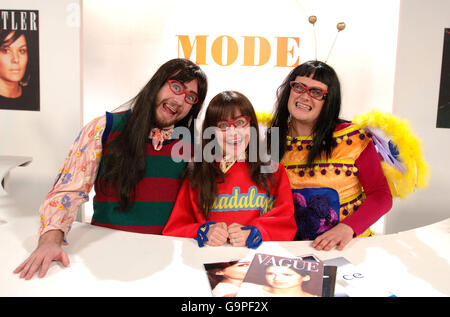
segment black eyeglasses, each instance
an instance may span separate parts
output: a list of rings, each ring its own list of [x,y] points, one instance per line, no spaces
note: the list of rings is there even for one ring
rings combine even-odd
[[[317,100],[323,100],[326,96],[328,92],[328,91],[318,87],[308,87],[305,85],[299,82],[294,81],[290,81],[290,86],[294,91],[295,92],[299,94],[304,93],[306,92],[309,96]]]

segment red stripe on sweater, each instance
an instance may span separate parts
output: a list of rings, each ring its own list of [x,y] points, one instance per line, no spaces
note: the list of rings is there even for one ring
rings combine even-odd
[[[165,145],[158,151],[154,149],[150,138],[146,146],[145,155],[158,156],[164,156],[181,158],[187,161],[193,156],[193,146],[188,142],[181,140],[175,140],[170,143]],[[108,138],[108,143],[115,139],[121,132],[117,131],[118,132],[111,132]],[[176,148],[172,154],[172,149],[176,144]],[[107,145],[104,151],[107,152]]]
[[[139,186],[137,188],[135,200],[137,202],[175,202],[178,191],[181,185],[182,180],[178,179],[160,178],[144,178],[139,182]],[[111,189],[105,189],[106,195],[103,194],[100,190],[96,192],[95,199],[97,201],[101,201],[105,202],[110,201],[118,201],[111,192]],[[174,190],[175,187],[178,190]]]
[[[161,235],[163,230],[164,226],[129,226],[121,225],[103,224],[92,221],[91,224],[94,225],[108,228],[113,229],[131,232],[147,234],[154,234]]]

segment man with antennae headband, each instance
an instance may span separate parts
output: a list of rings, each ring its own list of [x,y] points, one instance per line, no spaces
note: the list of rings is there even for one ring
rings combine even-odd
[[[293,192],[297,230],[296,240],[314,240],[312,245],[319,250],[329,250],[336,246],[342,250],[354,236],[370,236],[372,233],[369,227],[392,207],[392,198],[387,181],[383,173],[375,147],[369,136],[355,125],[339,118],[341,104],[340,87],[337,75],[329,65],[319,61],[309,61],[298,66],[289,74],[279,89],[275,113],[271,127],[278,127],[280,136],[280,151],[281,162],[286,168]]]
[[[285,167],[292,187],[297,227],[296,240],[312,240],[312,246],[318,250],[330,250],[336,247],[340,251],[355,237],[366,237],[375,234],[369,227],[391,209],[393,196],[405,197],[415,189],[426,185],[427,173],[427,166],[418,147],[413,145],[419,143],[413,133],[391,115],[374,111],[358,116],[352,122],[340,119],[341,101],[341,85],[335,70],[325,62],[314,60],[303,63],[292,70],[278,88],[276,106],[270,128],[279,128],[279,153],[282,163]],[[337,23],[338,33],[345,28],[345,22]],[[314,25],[318,19],[312,15],[308,21]],[[408,138],[396,139],[395,135],[408,135]],[[327,58],[328,59],[336,41],[337,34]],[[383,129],[383,137],[374,128]],[[414,154],[409,150],[414,147]],[[406,152],[412,154],[404,156]]]

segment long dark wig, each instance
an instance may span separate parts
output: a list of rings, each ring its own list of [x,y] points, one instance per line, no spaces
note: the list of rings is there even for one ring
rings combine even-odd
[[[135,196],[135,187],[144,176],[146,167],[145,160],[145,150],[150,131],[155,125],[155,111],[157,94],[164,84],[170,79],[174,79],[184,83],[197,79],[198,87],[197,86],[198,101],[184,118],[175,124],[175,126],[186,126],[191,132],[192,136],[194,132],[194,120],[198,115],[207,93],[207,77],[200,67],[186,59],[173,59],[162,65],[148,82],[131,102],[133,106],[123,131],[112,141],[108,144],[101,163],[97,180],[101,190],[105,193],[105,185],[117,193],[120,199],[120,205],[118,209],[123,211],[128,209]]]
[[[278,88],[277,93],[276,109],[271,124],[271,128],[275,127],[279,127],[279,154],[281,159],[286,151],[287,146],[286,141],[286,137],[289,131],[288,122],[290,115],[288,109],[288,102],[291,91],[290,82],[294,80],[298,76],[310,77],[312,74],[312,79],[322,82],[328,86],[328,94],[326,95],[324,104],[312,132],[313,139],[312,146],[307,159],[307,166],[311,167],[313,160],[324,152],[328,160],[331,155],[334,144],[332,136],[337,124],[346,121],[339,118],[341,103],[341,94],[340,83],[337,75],[333,68],[323,62],[314,60],[306,62],[293,69]],[[268,134],[267,140],[270,140],[270,128]]]
[[[250,143],[255,142],[259,146],[261,143],[257,118],[253,106],[246,96],[236,91],[224,91],[215,96],[210,102],[206,111],[204,121],[202,127],[202,136],[207,128],[217,126],[218,121],[225,120],[230,114],[234,114],[239,110],[241,115],[251,117],[250,125],[255,133],[251,133],[249,144],[246,149],[247,161],[249,168],[249,176],[255,182],[257,186],[264,189],[267,195],[270,195],[269,187],[273,179],[272,174],[268,173],[261,173],[261,167],[268,164],[262,161],[258,154],[254,159],[249,160],[249,155]],[[199,162],[195,161],[194,163],[189,165],[186,175],[191,181],[191,185],[192,189],[199,188],[199,203],[206,218],[218,195],[218,183],[224,182],[226,175],[222,171],[216,161],[209,162],[204,159]],[[211,140],[202,137],[202,153],[205,147]]]

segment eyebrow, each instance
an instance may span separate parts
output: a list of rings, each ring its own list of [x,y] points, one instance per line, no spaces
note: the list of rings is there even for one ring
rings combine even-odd
[[[172,79],[180,83],[184,88],[184,89],[197,95],[198,95],[198,92],[195,91],[190,89],[188,90],[184,82],[181,81],[176,79]]]
[[[184,84],[183,82],[182,84],[186,90],[188,90],[188,91],[193,93],[197,95],[198,95],[198,92],[195,91],[190,89],[189,90],[187,89],[185,85]]]
[[[221,121],[232,121],[240,117],[241,117],[245,116],[250,117],[250,116],[245,115],[241,113],[242,114],[236,115],[234,114],[236,113],[228,112],[225,114],[227,118],[230,114],[230,120],[229,120],[224,117],[225,118],[218,120]]]
[[[328,87],[325,88],[317,86],[309,86],[303,83],[303,82],[297,81],[307,87],[315,88],[320,89],[324,91],[328,91]]]

